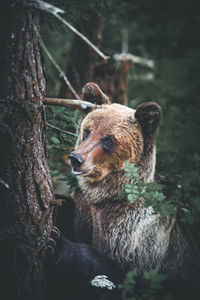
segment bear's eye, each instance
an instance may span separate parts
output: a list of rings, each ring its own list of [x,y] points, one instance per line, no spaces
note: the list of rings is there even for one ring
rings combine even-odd
[[[108,136],[102,139],[102,143],[104,151],[108,152],[112,149],[114,145],[114,141],[112,137],[110,136]]]
[[[90,129],[88,128],[86,128],[84,132],[83,139],[84,140],[88,138],[90,134]]]

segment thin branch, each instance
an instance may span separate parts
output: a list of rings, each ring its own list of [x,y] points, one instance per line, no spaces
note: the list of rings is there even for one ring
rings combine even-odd
[[[10,189],[9,183],[8,185],[4,180],[0,179],[0,184],[2,184],[5,188]]]
[[[88,107],[93,108],[98,107],[98,105],[85,101],[81,100],[69,99],[51,98],[44,98],[44,104],[48,105],[57,106],[63,106],[70,107],[68,106],[74,107],[80,109],[84,107]]]
[[[76,34],[83,40],[95,51],[105,60],[109,60],[109,56],[104,55],[104,53],[97,48],[88,38],[81,33],[74,27],[72,25],[59,15],[59,13],[64,13],[64,10],[62,10],[50,4],[40,0],[23,0],[23,3],[25,6],[37,8],[41,10],[45,11],[53,15],[58,19],[66,26]]]
[[[82,39],[97,53],[105,60],[107,60],[111,57],[104,55],[104,53],[97,48],[88,38],[81,33],[68,22],[61,17],[57,14],[55,14],[56,17],[69,28],[75,33]]]
[[[62,129],[50,124],[46,122],[47,126],[48,126],[59,131],[67,134],[72,135],[77,137],[78,135],[68,131]]]
[[[48,50],[46,46],[42,40],[43,39],[39,38],[39,41],[42,48],[48,57],[60,74],[60,77],[62,77],[76,99],[80,99],[79,95],[78,94],[73,87],[69,81],[67,77],[64,72],[57,63],[52,56]]]

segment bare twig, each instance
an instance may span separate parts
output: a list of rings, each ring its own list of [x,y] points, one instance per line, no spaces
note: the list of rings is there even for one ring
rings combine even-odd
[[[41,10],[45,11],[53,15],[58,19],[66,26],[76,34],[82,39],[95,51],[105,60],[109,59],[109,56],[104,55],[104,53],[97,48],[88,38],[81,33],[74,27],[72,25],[59,15],[59,13],[64,13],[64,10],[62,10],[50,4],[40,0],[33,0],[35,1],[27,0],[23,0],[23,3],[25,6],[37,8]]]
[[[80,99],[79,95],[78,94],[73,87],[69,81],[65,73],[64,72],[57,63],[52,56],[45,45],[41,38],[39,38],[40,44],[42,48],[50,60],[56,68],[60,74],[60,77],[62,77],[76,99]]]
[[[81,100],[69,99],[51,98],[44,98],[44,104],[48,105],[57,106],[64,106],[69,107],[69,106],[78,108],[81,107],[88,107],[93,108],[98,107],[97,105],[86,101]]]
[[[107,60],[111,57],[104,55],[104,53],[97,48],[88,38],[81,33],[68,22],[61,17],[57,14],[55,14],[55,18],[56,17],[69,28],[75,33],[82,39],[97,53],[105,60]]]
[[[48,126],[59,131],[67,134],[72,135],[77,137],[78,135],[68,131],[62,129],[50,124],[46,122],[47,126]]]
[[[2,184],[5,188],[10,189],[10,188],[9,184],[4,181],[5,180],[0,179],[0,184]]]

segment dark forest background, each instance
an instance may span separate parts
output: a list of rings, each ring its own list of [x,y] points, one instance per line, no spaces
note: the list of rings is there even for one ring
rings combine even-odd
[[[156,180],[162,185],[152,184],[146,187],[145,199],[156,211],[165,216],[177,214],[180,225],[186,233],[199,257],[200,229],[200,141],[199,137],[200,121],[200,37],[200,12],[199,1],[173,0],[168,1],[154,0],[148,1],[90,0],[86,1],[52,0],[48,2],[64,10],[62,16],[111,58],[106,62],[76,35],[51,14],[35,9],[40,1],[1,1],[0,18],[0,117],[1,121],[0,128],[0,185],[1,189],[0,216],[0,238],[1,292],[6,294],[7,299],[43,299],[46,292],[45,261],[50,236],[54,228],[54,205],[59,203],[54,200],[54,192],[68,196],[72,193],[77,184],[76,178],[71,174],[69,166],[66,162],[74,146],[81,115],[80,111],[66,107],[44,106],[45,98],[75,98],[63,79],[63,74],[56,69],[53,59],[66,74],[77,93],[76,98],[81,97],[81,88],[89,81],[97,82],[112,101],[122,103],[134,108],[147,101],[153,101],[159,104],[162,110],[162,118],[157,138],[157,155]],[[152,299],[152,290],[159,289],[163,278],[153,270],[144,274],[144,278],[151,281],[150,290],[134,294],[133,285],[136,275],[135,270],[128,274],[122,286],[124,293],[132,291],[131,299]],[[44,44],[52,56],[50,60],[45,50]],[[52,186],[48,164],[49,162],[54,188]],[[47,150],[46,147],[46,127],[47,129]]]
[[[152,1],[52,1],[52,3],[64,9],[66,13],[66,19],[88,36],[96,43],[105,54],[111,56],[109,67],[103,72],[107,72],[106,82],[112,81],[113,68],[118,77],[121,69],[121,62],[113,59],[113,55],[125,52],[154,61],[154,67],[132,62],[127,68],[125,82],[121,86],[127,93],[128,105],[133,108],[146,101],[155,101],[162,107],[162,119],[157,139],[157,171],[167,186],[168,201],[174,206],[180,216],[180,220],[191,228],[197,241],[199,240],[198,227],[199,223],[200,201],[199,189],[200,181],[199,169],[200,165],[200,141],[199,137],[200,121],[200,81],[199,77],[200,65],[199,55],[200,51],[199,31],[200,27],[200,12],[198,1],[162,1],[154,0]],[[73,65],[76,72],[89,73],[91,60],[95,66],[101,65],[102,59],[93,53],[88,63],[87,50],[72,32],[56,21],[54,17],[43,14],[42,19],[42,25],[41,36],[53,57],[66,73],[69,79],[80,94],[81,87],[87,82],[87,76],[80,78],[78,84],[73,75]],[[74,137],[48,127],[48,141],[50,165],[55,184],[62,181],[72,189],[76,180],[68,172],[63,160],[72,149],[75,141]],[[51,108],[47,111],[48,122],[53,125],[72,132],[76,132],[79,118],[79,112],[63,108]],[[65,98],[70,95],[66,90],[65,84],[50,60],[44,55],[45,59],[47,86],[47,97],[56,97],[61,96]],[[103,89],[105,85],[98,76],[103,76],[93,72],[89,79],[99,82]],[[114,101],[119,101],[121,89],[114,96]],[[96,41],[94,37],[95,30],[102,38]],[[96,26],[99,21],[101,26]],[[116,88],[120,85],[118,81]]]

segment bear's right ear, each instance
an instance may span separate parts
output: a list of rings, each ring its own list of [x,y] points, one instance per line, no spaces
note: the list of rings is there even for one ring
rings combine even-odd
[[[107,95],[103,93],[101,89],[100,89],[98,85],[92,82],[89,82],[83,87],[82,92],[82,97],[84,101],[87,101],[98,105],[107,104],[111,104],[111,103]]]
[[[150,138],[154,135],[159,124],[161,116],[161,112],[160,108],[156,103],[152,102],[148,102],[138,106],[135,113],[135,117],[140,125],[143,132],[143,134],[147,139],[148,137]]]

